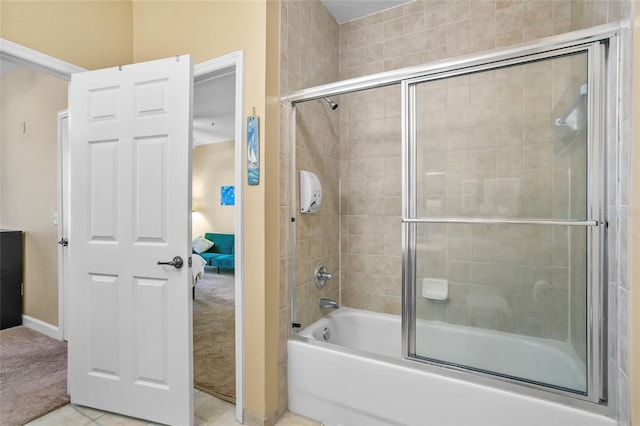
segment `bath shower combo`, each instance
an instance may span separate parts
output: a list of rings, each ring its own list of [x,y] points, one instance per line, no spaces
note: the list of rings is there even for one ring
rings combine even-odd
[[[331,424],[552,424],[615,425],[613,393],[616,377],[607,356],[607,346],[615,343],[615,316],[607,310],[607,180],[615,178],[616,160],[607,156],[609,135],[618,124],[615,111],[619,24],[609,24],[514,47],[307,88],[289,95],[290,181],[296,183],[298,142],[309,133],[296,131],[310,107],[297,108],[312,100],[325,101],[335,112],[337,95],[346,115],[339,125],[366,122],[366,109],[350,103],[352,94],[397,87],[402,127],[396,136],[387,129],[376,139],[375,128],[345,148],[319,148],[322,138],[310,138],[313,149],[304,148],[306,168],[313,164],[324,186],[324,198],[339,203],[337,217],[315,215],[318,232],[302,219],[295,201],[291,208],[289,283],[293,325],[287,346],[289,410]],[[340,270],[329,273],[326,267],[296,258],[299,234],[324,235],[329,224],[338,227]],[[364,176],[353,177],[353,168],[365,164],[382,165],[389,182],[401,175],[402,190],[398,197],[380,191],[375,178],[359,188]],[[313,323],[299,323],[297,304],[321,309]],[[328,176],[321,160],[307,160],[327,151],[332,165],[340,164],[340,177]],[[463,105],[445,101],[460,93],[480,95]],[[398,171],[384,155],[391,150],[401,158]],[[383,203],[401,199],[396,218]],[[396,281],[392,271],[394,258],[403,265]],[[395,219],[400,233],[379,227]],[[400,315],[385,313],[396,309],[394,296],[401,301]],[[378,244],[378,251],[366,258],[368,244]],[[386,149],[374,151],[365,147],[378,141]],[[331,286],[339,289],[339,297],[326,297]],[[362,206],[369,195],[377,209]],[[310,280],[314,285],[297,288],[301,280]],[[380,168],[373,168],[374,177],[384,176]],[[296,200],[297,191],[293,183],[290,198]],[[334,132],[349,138],[350,131]]]

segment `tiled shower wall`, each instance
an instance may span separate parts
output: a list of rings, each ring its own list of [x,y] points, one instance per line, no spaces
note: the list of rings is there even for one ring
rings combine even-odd
[[[322,297],[313,286],[312,277],[316,263],[324,262],[331,272],[337,271],[338,241],[337,237],[339,228],[337,215],[338,195],[337,176],[338,172],[337,145],[339,117],[336,112],[330,110],[326,104],[315,102],[299,107],[302,112],[297,124],[297,167],[318,173],[325,188],[322,212],[317,215],[296,215],[296,228],[297,250],[295,254],[296,274],[296,294],[301,302],[297,304],[298,321],[306,325],[322,314],[317,306],[317,298]],[[338,67],[339,26],[319,0],[281,0],[280,81],[281,97],[297,90],[339,80]],[[279,360],[279,414],[287,409],[287,395],[286,344],[292,320],[289,286],[289,269],[294,258],[290,252],[291,208],[292,203],[297,206],[296,199],[290,200],[291,185],[297,185],[297,172],[295,182],[290,181],[291,154],[294,148],[288,145],[289,124],[286,106],[281,103],[280,116],[280,211],[280,229]],[[324,297],[338,297],[337,291],[339,282],[336,278],[324,290]]]
[[[314,272],[317,266],[324,265],[329,272],[337,272],[339,265],[339,239],[338,201],[339,195],[338,168],[338,139],[339,111],[332,111],[327,103],[321,100],[298,104],[296,122],[296,165],[294,187],[298,188],[298,170],[313,171],[319,178],[323,187],[323,197],[321,209],[316,214],[300,214],[297,191],[293,203],[297,212],[295,216],[296,242],[295,262],[296,290],[296,322],[305,326],[323,316],[317,304],[320,297],[339,299],[339,279],[330,280],[320,292],[313,283]],[[281,74],[281,84],[283,95],[300,89],[338,80],[338,25],[320,2],[290,1],[283,3],[283,14],[286,9],[287,19],[291,24],[286,35],[287,43],[280,60],[287,62],[286,72]],[[290,157],[284,153],[281,157],[281,183],[289,182]],[[288,219],[281,227],[290,228],[289,193],[284,198],[282,216]],[[291,186],[286,186],[286,192],[290,191]],[[282,241],[283,246],[290,241]]]
[[[414,2],[343,24],[340,29],[340,79],[349,78],[404,67],[515,44],[569,31],[571,27],[571,2],[560,0],[459,0],[437,1],[426,0]]]
[[[355,308],[397,314],[401,314],[402,271],[401,254],[401,166],[400,85],[395,85],[341,96],[340,101],[344,108],[340,117],[340,167],[341,189],[340,200],[341,238],[341,287],[343,304]]]

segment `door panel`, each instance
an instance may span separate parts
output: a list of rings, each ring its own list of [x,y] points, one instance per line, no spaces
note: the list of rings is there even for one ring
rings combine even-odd
[[[88,177],[91,183],[90,197],[91,209],[89,218],[91,225],[91,240],[96,241],[117,241],[118,227],[118,152],[119,142],[115,140],[108,140],[104,141],[89,141],[89,157],[87,162],[90,166]]]
[[[136,314],[134,327],[136,335],[136,380],[138,384],[155,387],[168,387],[168,361],[167,356],[169,340],[168,331],[167,300],[168,280],[142,278],[134,278],[134,310]]]
[[[161,136],[134,140],[136,165],[134,173],[135,177],[135,191],[134,198],[136,202],[134,215],[135,219],[135,229],[134,234],[136,243],[153,243],[166,244],[166,214],[167,210],[165,193],[167,188],[166,176],[164,172],[166,166],[167,138],[165,134]]]
[[[120,374],[119,363],[119,340],[118,290],[119,284],[117,276],[90,274],[90,346],[89,374],[118,379]]]
[[[192,424],[193,405],[191,294],[188,260],[190,254],[191,216],[190,186],[191,182],[192,62],[189,56],[168,59],[73,75],[70,87],[70,114],[71,170],[75,180],[71,192],[71,213],[74,221],[69,246],[71,260],[69,348],[69,386],[72,402],[165,424]],[[169,261],[175,256],[182,257],[185,266],[158,265],[159,261]]]

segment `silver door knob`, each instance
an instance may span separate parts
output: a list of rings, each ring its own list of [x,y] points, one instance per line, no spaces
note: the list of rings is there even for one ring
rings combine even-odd
[[[180,269],[184,264],[183,259],[179,256],[175,256],[172,260],[168,262],[164,262],[158,261],[157,264],[160,265],[170,265],[176,268],[176,269]]]

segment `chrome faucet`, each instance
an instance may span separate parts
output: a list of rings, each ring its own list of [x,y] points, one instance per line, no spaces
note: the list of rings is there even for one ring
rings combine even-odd
[[[331,309],[338,309],[339,307],[338,302],[334,300],[324,298],[320,298],[319,301],[319,307],[322,309],[330,308]]]

